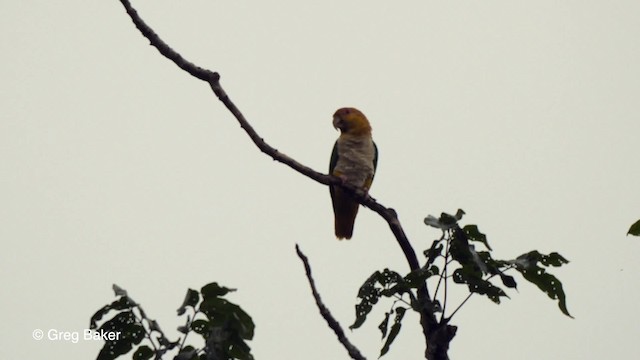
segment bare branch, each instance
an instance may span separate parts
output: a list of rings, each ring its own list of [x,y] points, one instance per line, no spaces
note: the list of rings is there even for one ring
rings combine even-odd
[[[229,110],[259,149],[274,160],[289,166],[294,170],[324,185],[336,185],[341,186],[351,193],[357,201],[380,215],[388,224],[403,251],[411,270],[415,270],[420,267],[417,257],[401,225],[396,212],[391,208],[387,208],[365,193],[361,189],[349,184],[334,176],[321,173],[301,164],[268,144],[256,132],[229,97],[221,86],[219,81],[220,77],[218,73],[200,67],[186,60],[178,53],[167,45],[139,16],[128,0],[120,0],[134,23],[143,35],[149,40],[151,45],[157,48],[161,54],[172,61],[178,66],[193,76],[208,83],[217,97]]]
[[[218,73],[200,67],[188,61],[164,42],[139,16],[128,0],[120,0],[137,28],[161,54],[173,62],[179,67],[195,77],[208,83],[215,94],[236,119],[240,125],[259,149],[274,160],[283,163],[299,173],[325,185],[339,185],[353,195],[354,199],[364,206],[379,214],[388,224],[404,254],[409,266],[412,271],[420,268],[420,264],[412,247],[401,225],[395,210],[382,205],[359,188],[349,184],[336,177],[318,172],[300,163],[269,145],[257,133],[245,118],[220,85],[220,77]],[[421,314],[421,323],[426,341],[429,335],[438,326],[433,310],[433,304],[426,285],[418,288],[418,298],[423,307]]]
[[[221,86],[219,82],[220,77],[218,73],[200,67],[184,59],[179,53],[174,50],[159,37],[141,18],[128,0],[120,0],[137,28],[150,42],[152,46],[156,47],[161,54],[173,62],[179,67],[191,75],[208,83],[217,97],[227,108],[237,120],[241,126],[246,132],[257,147],[264,153],[270,156],[275,160],[285,164],[308,177],[326,185],[340,183],[339,179],[317,172],[312,169],[301,164],[267,144],[257,133],[234,104]]]
[[[357,348],[352,344],[350,342],[346,336],[339,323],[335,319],[323,303],[318,292],[317,291],[314,280],[311,274],[311,269],[306,256],[302,252],[296,243],[296,250],[297,254],[304,264],[306,275],[310,285],[314,299],[322,317],[324,318],[329,326],[336,334],[341,344],[345,347],[351,358],[357,360],[366,358],[362,356]]]
[[[125,8],[127,13],[141,33],[150,41],[151,45],[157,48],[161,54],[175,63],[179,67],[198,79],[211,83],[219,81],[219,74],[215,72],[201,68],[186,60],[182,56],[167,45],[140,17],[135,9],[133,8],[128,0],[121,0],[121,2]]]

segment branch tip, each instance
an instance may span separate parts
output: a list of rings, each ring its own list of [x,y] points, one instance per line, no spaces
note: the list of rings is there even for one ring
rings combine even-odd
[[[349,341],[339,323],[332,315],[327,307],[323,303],[315,285],[315,282],[311,274],[311,270],[308,259],[300,249],[297,242],[295,246],[298,257],[302,260],[310,287],[317,306],[321,315],[325,320],[330,328],[334,331],[339,341],[347,351],[350,357],[355,360],[364,360],[366,359],[354,345]]]

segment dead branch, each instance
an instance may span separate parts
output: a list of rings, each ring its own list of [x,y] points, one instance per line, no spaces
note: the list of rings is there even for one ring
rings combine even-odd
[[[306,275],[310,285],[314,299],[322,317],[324,318],[328,325],[334,332],[338,338],[339,342],[343,345],[351,357],[353,359],[357,360],[361,359],[364,360],[365,358],[353,344],[351,344],[340,325],[323,303],[317,290],[311,273],[311,269],[306,256],[302,252],[296,243],[296,251],[298,256],[304,264]]]
[[[229,97],[220,84],[220,77],[218,73],[200,67],[186,60],[162,40],[141,18],[131,5],[129,0],[120,0],[135,25],[139,30],[161,54],[173,62],[179,67],[191,75],[208,83],[217,97],[231,113],[259,149],[274,160],[284,164],[296,171],[324,185],[337,185],[342,187],[352,194],[357,201],[361,204],[377,213],[386,221],[403,252],[409,266],[412,271],[420,268],[419,262],[413,249],[401,225],[395,210],[384,206],[358,188],[349,184],[344,184],[339,178],[318,172],[300,163],[269,145],[257,133]],[[429,334],[437,329],[437,321],[433,312],[432,301],[425,285],[418,289],[418,298],[423,307],[421,314],[421,323],[426,341]]]
[[[128,0],[120,0],[134,23],[139,30],[162,55],[193,76],[208,83],[220,101],[225,105],[258,148],[274,160],[289,166],[294,170],[324,185],[340,185],[352,194],[361,204],[377,213],[387,222],[403,251],[411,269],[415,270],[420,267],[417,257],[406,236],[395,211],[380,204],[373,198],[367,195],[360,189],[347,183],[343,184],[339,178],[321,173],[301,164],[268,144],[257,133],[245,118],[220,85],[220,77],[218,73],[200,67],[186,60],[178,53],[166,44],[139,16]]]

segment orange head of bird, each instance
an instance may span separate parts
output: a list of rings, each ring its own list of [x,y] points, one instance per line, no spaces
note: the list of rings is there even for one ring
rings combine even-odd
[[[333,124],[334,128],[339,129],[343,133],[355,135],[363,135],[371,133],[371,127],[368,120],[362,112],[354,108],[344,107],[346,108],[341,108],[336,111],[333,116]]]

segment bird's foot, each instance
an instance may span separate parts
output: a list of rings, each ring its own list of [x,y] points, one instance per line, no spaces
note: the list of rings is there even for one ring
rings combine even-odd
[[[344,185],[348,182],[348,177],[346,175],[342,174],[336,176],[341,180],[341,184]]]

